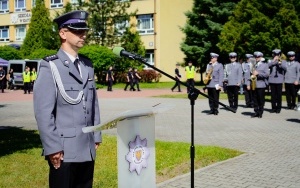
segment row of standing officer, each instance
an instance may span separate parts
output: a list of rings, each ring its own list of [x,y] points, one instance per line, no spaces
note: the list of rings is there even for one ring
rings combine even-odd
[[[247,107],[254,107],[254,113],[251,117],[262,117],[264,109],[265,97],[265,90],[270,84],[271,93],[272,112],[280,113],[281,108],[282,88],[283,83],[285,83],[285,87],[287,99],[288,108],[292,109],[296,107],[296,96],[299,78],[299,64],[295,60],[295,52],[291,51],[286,55],[290,58],[286,62],[280,58],[281,50],[276,49],[272,51],[273,55],[273,59],[267,63],[264,62],[263,53],[258,51],[253,54],[246,54],[246,62],[241,64],[237,62],[237,54],[234,52],[229,53],[230,63],[223,66],[221,63],[217,62],[218,54],[214,53],[210,53],[211,57],[211,61],[208,63],[206,73],[210,72],[210,80],[206,87],[208,90],[208,95],[215,100],[209,100],[210,112],[208,113],[218,115],[218,108],[219,94],[222,88],[226,87],[229,104],[231,108],[237,109],[238,105],[238,92],[241,83],[243,85],[245,96],[245,100]],[[254,62],[250,62],[252,61],[254,56]]]

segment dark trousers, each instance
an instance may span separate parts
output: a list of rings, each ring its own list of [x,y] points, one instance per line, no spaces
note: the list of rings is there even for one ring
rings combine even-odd
[[[107,81],[108,84],[107,91],[112,91],[112,87],[113,83],[112,79],[108,79],[108,83]]]
[[[140,91],[139,85],[139,81],[137,80],[135,80],[133,86],[134,89],[135,85],[137,86],[137,90]]]
[[[126,85],[124,89],[126,91],[128,86],[130,85],[130,92],[131,90],[135,91],[134,87],[133,86],[133,82],[131,79],[130,81],[126,83]]]
[[[189,93],[190,89],[193,88],[194,88],[195,82],[194,84],[194,79],[187,79],[187,87],[188,85],[187,89],[187,93]]]
[[[26,94],[28,92],[30,95],[31,83],[29,82],[24,82],[24,94]]]
[[[296,100],[297,92],[296,88],[297,86],[292,83],[293,84],[287,83],[285,83],[285,87],[286,97],[287,104],[289,109],[293,109],[296,105]]]
[[[209,99],[209,102],[210,110],[214,112],[214,111],[218,111],[218,105],[219,107],[218,101],[219,103],[219,98],[220,90],[216,90],[215,88],[207,88],[208,94],[208,96],[212,98],[213,99],[215,100],[213,100]]]
[[[236,109],[238,108],[238,95],[240,87],[238,86],[227,86],[227,94],[230,107]]]
[[[253,98],[251,90],[249,90],[247,89],[247,85],[243,85],[243,87],[245,99],[246,106],[250,107],[251,106],[253,105]]]
[[[282,105],[282,83],[278,84],[272,83],[270,83],[271,95],[271,104],[272,110],[279,110],[280,112]]]
[[[5,78],[2,79],[4,80],[0,80],[0,85],[2,92],[3,93],[4,93],[5,85]]]
[[[256,88],[256,89],[251,92],[253,92],[253,96],[254,108],[255,113],[257,113],[261,115],[263,114],[265,101],[265,88]]]
[[[176,78],[176,80],[175,85],[171,88],[172,92],[176,87],[178,87],[178,91],[181,92],[180,85],[178,78]]]
[[[52,164],[48,161],[49,167],[50,167],[49,178],[49,187],[52,188],[92,188],[93,183],[94,165],[94,161],[76,163],[62,162],[60,168],[56,169],[54,168]]]

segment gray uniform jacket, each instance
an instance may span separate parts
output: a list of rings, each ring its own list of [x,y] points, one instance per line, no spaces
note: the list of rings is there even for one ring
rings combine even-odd
[[[208,70],[212,68],[210,67],[213,67],[212,78],[206,87],[209,88],[215,88],[215,87],[218,83],[220,87],[223,87],[224,70],[223,65],[220,63],[216,62],[214,65],[210,64],[208,64],[207,69]]]
[[[68,95],[73,98],[76,98],[82,89],[84,93],[84,103],[82,99],[79,104],[70,104],[65,101],[54,83],[49,62],[43,60],[40,64],[39,73],[34,88],[34,110],[38,128],[43,147],[43,155],[47,156],[47,155],[62,151],[64,152],[64,162],[81,162],[94,160],[96,156],[95,146],[95,142],[101,142],[101,132],[89,133],[83,133],[81,128],[100,124],[100,114],[94,78],[94,70],[91,62],[89,59],[79,56],[82,78],[76,69],[74,64],[65,53],[61,48],[57,54],[56,58],[51,58],[57,67],[65,90]]]
[[[250,62],[244,62],[242,63],[243,77],[243,85],[251,86],[250,85],[250,81],[251,71],[252,67]]]
[[[281,64],[278,64],[278,61],[270,61],[269,63],[268,61],[268,65],[270,70],[269,81],[268,79],[269,83],[276,84],[282,84],[284,80],[284,69],[282,68],[282,64],[286,63],[283,60]]]
[[[255,66],[255,70],[258,72],[256,84],[256,88],[266,88],[266,87],[268,84],[269,68],[267,63],[262,62],[258,62]]]
[[[285,77],[284,82],[287,83],[293,84],[295,81],[299,81],[300,73],[299,74],[299,69],[300,67],[299,62],[295,61],[287,61],[283,63],[282,62],[282,67],[285,71]]]
[[[224,69],[225,76],[224,81],[226,81],[228,82],[227,86],[237,86],[237,84],[241,84],[242,82],[243,76],[243,72],[241,64],[236,62],[232,62],[234,63],[226,64],[225,67],[225,71]]]

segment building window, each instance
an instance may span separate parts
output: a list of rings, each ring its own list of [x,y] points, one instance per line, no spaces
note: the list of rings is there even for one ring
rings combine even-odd
[[[153,15],[138,15],[137,18],[138,23],[137,24],[137,28],[138,32],[142,35],[149,34],[153,34],[154,32],[154,24]]]
[[[36,5],[36,0],[32,0],[32,7],[35,7]]]
[[[0,26],[0,42],[2,42],[9,41],[9,26]]]
[[[120,23],[116,23],[115,25],[115,28],[118,33],[118,35],[123,35],[123,33],[127,30],[125,29],[129,26],[129,22],[127,20]]]
[[[145,56],[146,59],[148,59],[147,63],[153,66],[154,66],[155,62],[154,64],[154,50],[147,50]],[[145,65],[144,69],[152,69],[152,68]]]
[[[15,12],[19,12],[26,11],[26,4],[25,0],[15,0]]]
[[[9,12],[8,1],[9,0],[0,0],[0,13],[5,13]]]
[[[63,0],[51,0],[51,6],[50,4],[51,8],[56,8],[63,7]]]
[[[23,41],[26,35],[26,25],[17,25],[16,28],[16,41]]]

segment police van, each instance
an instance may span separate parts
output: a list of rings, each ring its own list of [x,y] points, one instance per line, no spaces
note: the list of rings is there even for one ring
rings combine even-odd
[[[39,60],[9,60],[7,70],[13,69],[14,73],[14,76],[15,86],[19,87],[23,87],[23,72],[25,71],[25,67],[28,66],[30,69],[31,72],[33,67],[34,68],[36,69],[36,72],[38,72],[39,67],[41,60],[42,59],[37,59]]]

